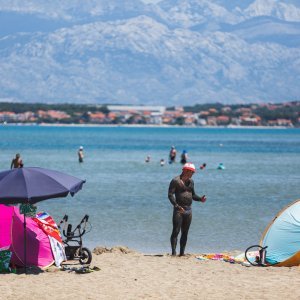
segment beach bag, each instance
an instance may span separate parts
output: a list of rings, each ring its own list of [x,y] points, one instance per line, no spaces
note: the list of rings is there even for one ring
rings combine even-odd
[[[10,271],[9,265],[10,263],[12,252],[6,249],[2,249],[4,248],[0,249],[0,273],[9,273]]]

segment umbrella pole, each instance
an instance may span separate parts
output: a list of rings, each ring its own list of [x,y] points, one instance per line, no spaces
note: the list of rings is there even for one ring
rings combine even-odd
[[[26,229],[26,217],[24,212],[24,223],[23,221],[24,227],[24,264],[25,274],[27,274],[27,252],[26,254],[27,243],[26,236],[27,238]]]

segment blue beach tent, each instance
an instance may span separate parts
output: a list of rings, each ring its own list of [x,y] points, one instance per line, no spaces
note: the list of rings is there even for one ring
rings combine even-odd
[[[280,211],[272,221],[267,227],[264,232],[260,241],[260,245],[263,247],[267,246],[266,261],[270,264],[276,264],[276,266],[285,266],[287,267],[300,265],[300,198]]]

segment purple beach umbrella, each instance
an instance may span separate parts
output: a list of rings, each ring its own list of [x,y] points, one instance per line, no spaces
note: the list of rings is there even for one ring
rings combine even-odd
[[[86,181],[58,171],[57,171],[36,167],[25,167],[23,168],[17,168],[10,170],[0,172],[0,204],[6,204],[29,203],[33,204],[40,201],[48,199],[65,197],[70,193],[72,196],[80,190],[85,182]]]

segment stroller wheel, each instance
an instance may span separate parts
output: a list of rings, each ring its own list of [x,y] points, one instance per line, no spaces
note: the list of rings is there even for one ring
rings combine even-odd
[[[82,264],[90,264],[92,260],[92,254],[90,250],[88,248],[84,247],[83,247],[81,252],[80,255],[79,262]]]

